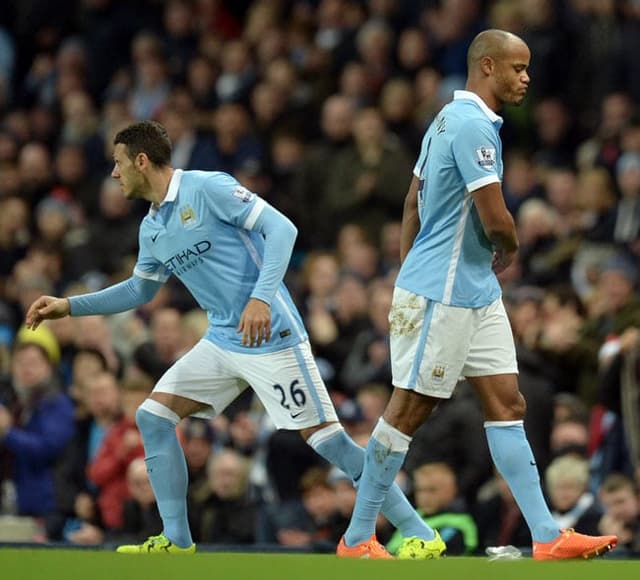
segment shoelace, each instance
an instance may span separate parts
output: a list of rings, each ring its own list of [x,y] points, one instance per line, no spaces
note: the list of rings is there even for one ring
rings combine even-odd
[[[149,537],[147,541],[142,545],[149,550],[154,547],[156,543],[157,543],[162,539],[162,535],[156,535],[158,536],[153,536]]]
[[[375,541],[371,541],[369,544],[369,550],[374,553],[377,554],[386,554],[386,549],[379,542]]]

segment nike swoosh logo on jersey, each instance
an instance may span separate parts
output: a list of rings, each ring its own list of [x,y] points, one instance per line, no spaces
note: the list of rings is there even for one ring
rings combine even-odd
[[[154,234],[156,235],[151,236],[151,239],[154,244],[159,235],[159,233]]]

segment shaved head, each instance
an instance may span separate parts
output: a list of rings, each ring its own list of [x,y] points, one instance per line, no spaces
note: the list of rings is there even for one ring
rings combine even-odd
[[[527,70],[530,62],[531,54],[529,48],[521,38],[509,32],[496,29],[490,29],[479,33],[473,40],[467,53],[468,71],[466,89],[479,95],[492,110],[497,111],[505,104],[519,105],[523,102],[529,85],[530,80]]]
[[[469,48],[467,56],[467,64],[469,72],[476,68],[484,57],[489,57],[495,60],[499,60],[505,57],[509,49],[518,43],[524,44],[524,41],[516,35],[506,31],[495,29],[490,29],[482,32],[477,35],[472,42]]]

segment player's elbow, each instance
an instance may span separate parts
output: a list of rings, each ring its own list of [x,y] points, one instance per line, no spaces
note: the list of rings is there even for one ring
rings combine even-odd
[[[495,243],[502,242],[505,240],[509,240],[511,246],[516,246],[512,249],[517,249],[517,239],[514,221],[510,214],[506,213],[494,217],[483,224],[485,233],[490,240]]]
[[[298,232],[298,228],[290,220],[286,220],[288,221],[287,227],[288,225],[288,232],[290,237],[294,240],[297,238]]]
[[[404,203],[404,207],[405,211],[408,210],[415,209],[417,206],[417,188],[412,188],[408,192],[405,197]]]

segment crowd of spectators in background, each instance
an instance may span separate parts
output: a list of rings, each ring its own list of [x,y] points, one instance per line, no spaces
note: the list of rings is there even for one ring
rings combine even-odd
[[[289,216],[300,232],[287,281],[305,320],[322,373],[347,430],[364,444],[391,391],[387,317],[399,256],[401,211],[423,132],[437,112],[465,82],[467,46],[480,29],[503,28],[521,36],[532,50],[530,93],[523,107],[503,111],[504,193],[516,221],[521,245],[518,263],[500,276],[518,350],[521,388],[528,402],[526,426],[551,505],[560,525],[586,533],[619,534],[623,554],[640,555],[640,298],[638,293],[640,246],[640,4],[631,0],[92,0],[4,0],[0,18],[0,514],[35,517],[32,539],[94,545],[157,534],[161,524],[146,473],[134,413],[163,372],[205,333],[207,318],[177,281],[167,283],[152,302],[135,311],[114,316],[60,319],[31,332],[21,328],[27,306],[41,294],[65,295],[94,290],[128,277],[137,253],[137,228],[148,207],[124,200],[118,184],[110,178],[113,135],[132,121],[154,118],[165,125],[173,142],[172,167],[226,171]],[[210,423],[189,418],[179,427],[191,478],[189,492],[194,540],[222,544],[269,544],[332,550],[349,520],[356,492],[343,473],[328,469],[296,433],[276,432],[257,401],[248,393]],[[492,473],[479,405],[464,382],[451,400],[441,402],[428,425],[416,433],[400,482],[424,517],[440,530],[452,553],[476,553],[491,545],[530,543],[521,515],[501,477]],[[382,519],[378,537],[398,543]],[[0,518],[0,540],[10,537]]]

